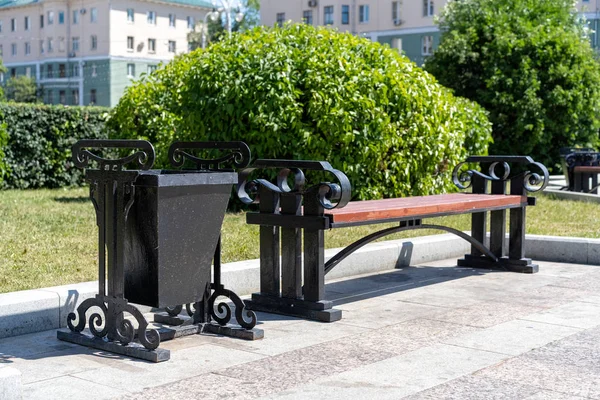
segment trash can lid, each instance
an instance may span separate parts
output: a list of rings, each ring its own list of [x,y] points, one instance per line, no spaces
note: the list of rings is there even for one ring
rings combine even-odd
[[[238,183],[238,176],[236,172],[210,171],[200,171],[192,170],[188,171],[182,170],[150,170],[146,171],[141,171],[135,182],[136,186],[168,187],[177,186],[217,185],[232,185]]]

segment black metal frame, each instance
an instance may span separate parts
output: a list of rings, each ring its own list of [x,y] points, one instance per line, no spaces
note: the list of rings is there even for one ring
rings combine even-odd
[[[438,229],[453,233],[471,243],[471,252],[457,263],[462,266],[533,273],[539,268],[524,256],[525,214],[526,205],[535,205],[535,198],[527,198],[527,193],[543,189],[549,180],[547,168],[528,157],[513,156],[501,157],[473,156],[453,170],[453,180],[459,188],[465,189],[471,186],[473,193],[487,194],[491,185],[491,194],[498,195],[510,194],[524,196],[523,206],[498,207],[472,214],[472,236],[451,228],[437,225],[422,224],[420,217],[368,221],[364,224],[398,221],[400,226],[385,229],[367,236],[345,248],[326,263],[324,261],[324,230],[346,226],[363,224],[332,224],[325,210],[345,206],[350,200],[350,184],[346,176],[325,162],[282,160],[257,160],[253,166],[241,172],[238,187],[238,195],[244,203],[259,203],[260,213],[247,213],[247,223],[260,225],[260,255],[261,281],[260,292],[252,295],[252,299],[246,302],[250,309],[302,317],[331,323],[341,318],[341,311],[332,308],[333,303],[324,299],[324,277],[345,258],[369,242],[396,232],[419,229]],[[306,188],[303,169],[331,172],[339,183],[322,183]],[[276,168],[280,169],[276,184],[263,179],[248,180],[254,169]],[[509,251],[507,256],[505,241],[506,209],[510,209]],[[532,168],[538,172],[526,170],[511,177],[510,163]],[[488,211],[491,213],[491,231],[489,248],[485,246]],[[473,169],[462,171],[468,163],[479,163],[483,169],[487,168],[487,175]],[[287,183],[290,173],[295,174],[295,185],[291,189]],[[302,231],[304,229],[304,250],[302,253]],[[429,217],[449,214],[449,213],[424,216]],[[339,200],[335,204],[330,200]]]
[[[90,183],[90,197],[95,208],[99,233],[98,239],[99,287],[96,297],[83,301],[74,313],[68,314],[67,323],[70,331],[57,331],[58,339],[154,362],[166,361],[171,357],[168,350],[157,348],[162,340],[202,332],[216,333],[253,340],[264,337],[262,330],[253,329],[257,322],[255,313],[244,309],[244,304],[237,294],[225,288],[221,283],[220,237],[214,257],[214,282],[207,285],[203,300],[187,307],[193,317],[188,321],[175,322],[175,325],[184,325],[185,329],[148,329],[148,323],[140,311],[125,299],[124,230],[128,214],[134,202],[135,188],[134,183],[140,174],[140,170],[125,170],[125,166],[133,162],[142,170],[149,170],[155,161],[155,152],[151,143],[143,140],[80,140],[73,147],[73,161],[77,167],[86,169],[85,177]],[[174,167],[181,167],[187,159],[193,162],[198,170],[225,171],[220,165],[230,161],[237,167],[246,167],[250,159],[250,150],[244,142],[176,142],[169,148],[169,160]],[[232,151],[219,159],[205,160],[184,151],[186,149],[223,149]],[[117,159],[104,158],[94,153],[90,149],[138,150],[133,154]],[[242,329],[225,326],[231,321],[231,307],[223,301],[215,305],[217,298],[223,296],[229,298],[236,305],[235,318]],[[87,322],[91,336],[83,333],[86,325],[86,313],[92,310]],[[137,330],[130,320],[125,318],[125,313],[131,314],[138,324]],[[88,169],[90,161],[98,162],[98,169]],[[167,310],[172,314],[179,306]],[[161,318],[155,315],[155,322]],[[218,325],[210,323],[214,319]]]
[[[600,167],[600,153],[591,148],[561,148],[560,151],[562,157],[562,164],[567,185],[566,189],[570,191],[589,193],[597,193],[599,185],[597,172],[584,172],[576,171],[576,167],[583,166]]]

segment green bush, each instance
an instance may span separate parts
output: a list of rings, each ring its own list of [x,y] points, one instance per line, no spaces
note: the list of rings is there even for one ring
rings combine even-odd
[[[119,137],[148,139],[157,146],[158,165],[164,165],[169,144],[175,140],[243,140],[248,143],[255,157],[327,160],[335,167],[347,173],[353,185],[353,198],[364,199],[443,192],[452,186],[449,176],[452,166],[470,154],[486,154],[491,129],[484,110],[476,104],[454,96],[431,76],[392,49],[355,36],[304,25],[287,25],[282,28],[258,28],[215,44],[205,51],[200,50],[184,55],[130,87],[112,113],[107,125]]]
[[[594,51],[590,45],[586,25],[579,18],[571,0],[464,0],[450,2],[440,16],[439,26],[442,33],[440,46],[426,63],[425,69],[437,77],[441,83],[453,89],[457,95],[469,98],[489,110],[492,123],[494,144],[490,146],[490,154],[519,154],[530,155],[550,168],[557,170],[560,161],[559,148],[564,147],[597,145],[600,122],[600,64]]]
[[[0,123],[0,189],[3,185],[3,183],[9,172],[8,167],[5,161],[5,156],[4,149],[8,142],[8,136],[5,123]],[[0,120],[2,120],[2,116],[0,114]]]
[[[0,125],[5,125],[7,130],[7,142],[3,149],[4,153],[4,165],[0,164],[0,176],[5,175],[2,187],[19,189],[47,187],[52,188],[75,185],[81,183],[81,171],[74,167],[71,161],[71,145],[79,139],[107,138],[105,124],[107,109],[95,107],[71,107],[12,103],[0,104]]]

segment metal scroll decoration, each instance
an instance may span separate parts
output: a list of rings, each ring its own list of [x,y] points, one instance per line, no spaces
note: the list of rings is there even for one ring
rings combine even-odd
[[[168,156],[170,164],[174,167],[182,167],[187,160],[195,164],[197,170],[223,171],[222,164],[227,163],[231,163],[236,168],[244,168],[249,165],[251,155],[250,150],[246,143],[239,141],[231,142],[175,142],[170,146]],[[214,159],[204,159],[196,156],[185,150],[229,150],[229,153]]]
[[[470,188],[474,175],[489,181],[508,181],[522,176],[523,182],[523,187],[529,192],[536,192],[544,189],[548,183],[549,179],[549,174],[547,169],[543,164],[534,161],[529,156],[473,156],[468,158],[465,162],[458,164],[454,169],[452,175],[454,184],[461,189],[465,189]],[[526,166],[528,170],[517,175],[511,176],[510,163],[520,164]],[[486,174],[474,169],[468,169],[467,164],[471,163],[489,164],[488,170]]]
[[[281,194],[286,193],[304,195],[311,193],[316,193],[320,204],[325,209],[343,208],[351,199],[351,183],[344,173],[332,167],[328,162],[315,161],[276,160],[258,159],[252,166],[241,171],[239,175],[238,190],[238,197],[246,204],[259,203],[260,199],[258,193],[261,186],[272,192]],[[305,176],[303,170],[321,171],[329,173],[336,179],[338,183],[322,182],[307,188]],[[276,185],[264,179],[249,180],[250,175],[255,169],[279,168]],[[294,184],[292,188],[288,183],[288,176],[294,173]]]
[[[88,323],[90,332],[96,337],[101,338],[107,336],[110,340],[114,340],[126,345],[131,343],[136,337],[144,347],[150,350],[156,349],[160,343],[160,335],[156,329],[148,329],[148,323],[138,309],[130,304],[124,299],[112,298],[97,295],[95,298],[86,299],[77,309],[77,314],[71,312],[67,318],[67,325],[71,331],[82,332],[85,327],[86,321],[86,312],[94,306],[101,312],[94,312],[90,315]],[[124,313],[128,313],[134,317],[138,324],[137,330],[130,320],[125,318]]]
[[[72,148],[72,158],[76,167],[84,169],[89,166],[90,161],[95,161],[99,164],[100,170],[107,170],[118,171],[122,170],[124,166],[135,161],[141,170],[148,170],[153,166],[155,159],[155,153],[154,148],[150,142],[143,140],[91,140],[81,140],[75,143]],[[93,148],[98,149],[137,149],[135,153],[128,156],[116,159],[110,159],[101,157],[88,150]]]
[[[600,153],[588,151],[575,151],[565,156],[565,161],[569,170],[577,166],[596,166],[600,165]]]

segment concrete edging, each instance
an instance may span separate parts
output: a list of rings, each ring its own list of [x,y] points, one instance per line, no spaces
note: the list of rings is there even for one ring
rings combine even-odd
[[[72,311],[84,300],[96,295],[98,287],[97,281],[54,287],[0,294],[0,338],[8,337],[65,327],[67,314]],[[467,242],[451,234],[445,234],[372,243],[360,249],[341,263],[327,276],[328,280],[395,269],[400,267],[449,258],[458,258],[469,252],[470,246]],[[592,239],[531,235],[526,236],[526,255],[535,260],[600,265],[600,239]],[[241,295],[246,295],[259,290],[259,259],[223,264],[222,280],[226,287]],[[337,253],[340,249],[331,249],[326,251],[326,259]],[[142,312],[150,311],[150,307],[141,307]]]

